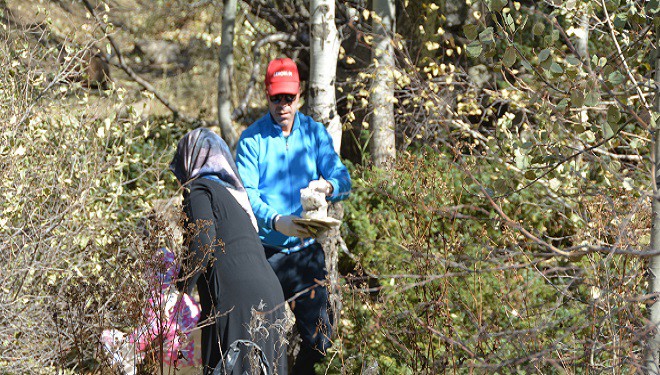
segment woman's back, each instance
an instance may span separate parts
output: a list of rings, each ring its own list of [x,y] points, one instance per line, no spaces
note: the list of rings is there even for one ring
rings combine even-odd
[[[279,281],[266,259],[263,247],[247,213],[225,186],[218,182],[207,178],[198,178],[187,185],[188,192],[184,199],[184,208],[189,218],[202,219],[203,223],[189,222],[189,234],[209,225],[214,229],[210,232],[216,237],[210,239],[213,246],[213,266],[196,282],[201,294],[208,292],[212,306],[206,306],[205,310],[212,309],[219,315],[217,328],[223,352],[236,340],[245,339],[252,341],[259,345],[265,353],[271,367],[277,367],[280,374],[286,373],[286,355],[285,332],[281,330],[285,307],[284,297]],[[234,369],[235,373],[243,374],[241,368],[248,368],[248,360],[244,359]],[[203,228],[198,235],[206,235]],[[263,335],[264,329],[268,331],[268,335]]]

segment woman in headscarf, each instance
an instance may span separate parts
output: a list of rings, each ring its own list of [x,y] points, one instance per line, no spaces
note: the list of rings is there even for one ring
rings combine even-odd
[[[170,167],[183,188],[183,207],[187,217],[186,226],[188,253],[183,262],[177,288],[188,293],[197,285],[202,311],[200,322],[202,326],[202,358],[205,374],[212,374],[216,366],[223,366],[223,356],[230,352],[225,368],[227,374],[259,373],[259,368],[251,369],[250,356],[254,364],[259,352],[253,344],[258,345],[270,367],[268,373],[277,374],[287,374],[286,344],[284,328],[284,297],[279,281],[266,259],[256,228],[256,222],[247,196],[228,146],[219,136],[208,129],[200,128],[187,133],[180,141]]]

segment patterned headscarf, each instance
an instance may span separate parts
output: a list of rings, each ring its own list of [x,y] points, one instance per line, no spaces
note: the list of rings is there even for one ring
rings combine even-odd
[[[207,128],[199,128],[189,132],[179,141],[176,153],[169,167],[179,181],[183,185],[198,177],[207,177],[227,187],[229,191],[248,214],[255,229],[258,230],[257,223],[250,204],[246,191],[238,174],[236,166],[228,146],[222,138]]]

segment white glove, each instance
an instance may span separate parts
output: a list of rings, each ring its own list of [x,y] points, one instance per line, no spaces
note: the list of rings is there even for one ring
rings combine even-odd
[[[300,238],[306,238],[311,236],[307,228],[299,224],[294,223],[292,219],[299,219],[299,217],[294,215],[286,215],[284,216],[278,216],[273,225],[274,229],[285,235],[290,236],[294,236]]]
[[[326,180],[321,179],[319,180],[313,180],[309,182],[308,188],[322,193],[326,195],[327,196],[331,195],[333,191],[333,187],[331,183],[330,183]]]

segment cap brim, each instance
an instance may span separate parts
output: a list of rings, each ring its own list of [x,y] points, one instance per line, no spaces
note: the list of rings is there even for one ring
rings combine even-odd
[[[299,93],[299,87],[300,86],[298,82],[277,82],[272,84],[267,88],[267,92],[269,96],[272,96],[280,94],[290,94],[294,95]]]

